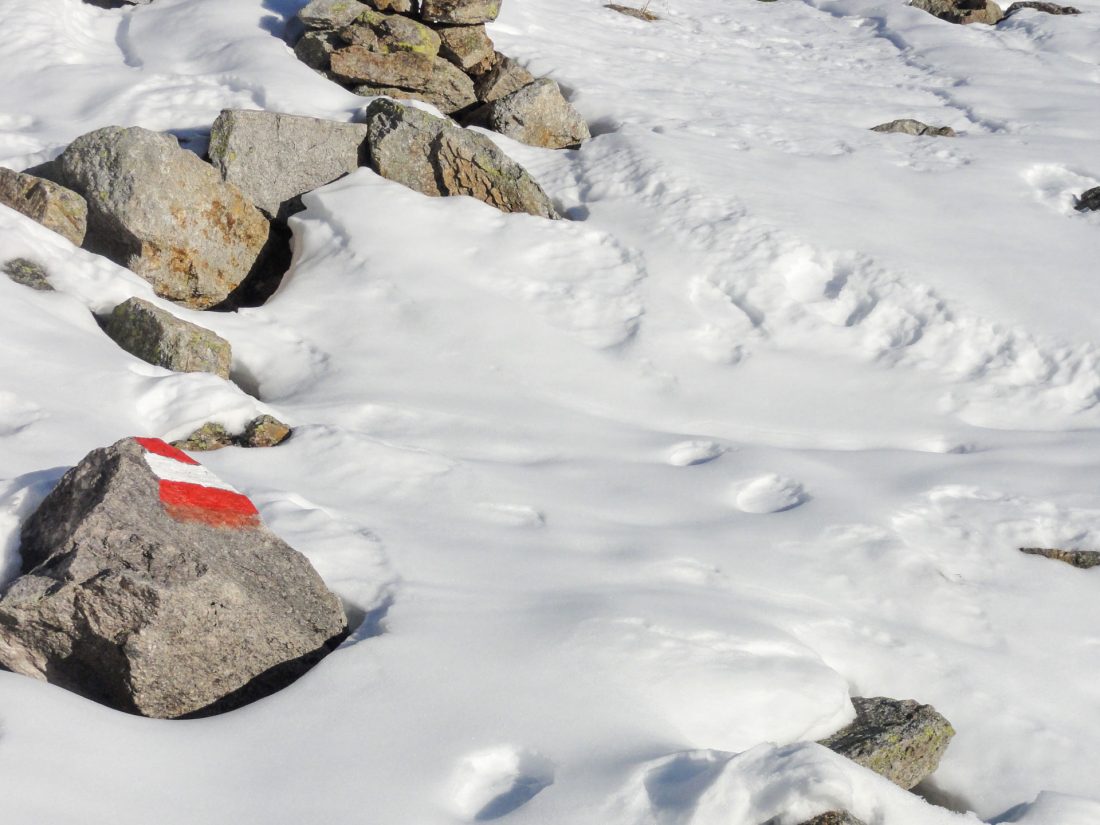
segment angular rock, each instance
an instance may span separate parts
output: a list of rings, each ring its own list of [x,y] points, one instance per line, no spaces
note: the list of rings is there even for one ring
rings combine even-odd
[[[56,183],[31,175],[0,167],[0,204],[15,210],[59,234],[78,247],[83,241],[87,226],[87,203],[81,195]]]
[[[240,439],[241,446],[252,448],[264,448],[277,446],[291,436],[291,428],[280,421],[269,415],[262,415],[249,422]]]
[[[435,23],[455,25],[475,25],[490,22],[496,19],[500,11],[501,0],[421,0],[420,16],[424,20]]]
[[[350,44],[363,46],[372,51],[383,53],[408,52],[424,55],[434,59],[439,53],[441,42],[440,35],[427,25],[402,15],[389,15],[367,10],[352,24],[340,30],[340,37]]]
[[[1100,211],[1100,187],[1094,187],[1084,192],[1076,199],[1074,208],[1078,211]]]
[[[14,282],[38,291],[55,291],[49,281],[48,273],[43,266],[33,261],[23,258],[17,258],[6,261],[0,268],[7,277]]]
[[[1039,0],[1020,0],[1009,5],[1005,11],[1002,19],[1006,19],[1018,12],[1024,9],[1031,9],[1043,13],[1054,15],[1076,15],[1081,14],[1081,10],[1071,6],[1066,6],[1048,2],[1042,2]]]
[[[453,114],[468,108],[476,102],[472,80],[454,65],[442,58],[435,58],[431,79],[421,88],[414,90],[391,86],[368,84],[362,84],[354,88],[355,93],[366,96],[379,96],[384,95],[397,98],[421,100],[432,104],[445,114]]]
[[[1074,550],[1067,550],[1052,548],[1020,548],[1020,552],[1025,554],[1042,556],[1054,560],[1061,561],[1077,568],[1084,569],[1100,566],[1100,551]]]
[[[269,236],[268,221],[235,186],[224,183],[216,171],[192,153],[180,148],[174,137],[140,128],[107,127],[77,138],[56,160],[39,169],[41,174],[81,194],[88,202],[88,232],[83,246],[133,270],[152,284],[158,295],[202,310],[220,302],[246,278]]]
[[[951,23],[960,24],[982,23],[990,25],[994,25],[1002,19],[1004,15],[1000,7],[991,0],[911,0],[910,5]]]
[[[350,24],[365,11],[369,11],[371,7],[355,0],[312,0],[298,11],[298,18],[307,28],[316,29],[337,29]]]
[[[530,145],[554,149],[574,147],[591,137],[588,126],[574,108],[565,100],[557,84],[549,78],[542,78],[477,110],[470,118],[470,124],[480,125],[519,141]]]
[[[934,771],[955,732],[949,722],[932,707],[909,700],[901,701],[883,697],[868,698],[852,697],[856,713],[856,721],[819,743],[885,777],[906,790],[913,788]]]
[[[414,0],[366,0],[367,4],[378,11],[405,14],[414,14],[418,13],[418,3]]]
[[[224,378],[230,377],[231,347],[229,342],[209,330],[178,318],[142,299],[132,298],[115,307],[104,326],[105,332],[124,350],[149,363],[179,372],[208,372]]]
[[[262,525],[254,506],[183,453],[156,439],[126,439],[95,451],[70,470],[21,529],[22,573],[0,598],[0,666],[60,686],[123,711],[164,719],[221,712],[268,694],[292,681],[331,649],[346,632],[346,620],[337,597],[328,590],[308,561]]]
[[[660,19],[657,15],[649,11],[647,2],[646,7],[638,8],[617,4],[608,4],[604,7],[619,13],[649,22],[652,22]]]
[[[485,103],[490,103],[513,93],[534,82],[535,77],[515,60],[499,54],[499,58],[492,68],[478,79],[475,85],[475,92],[478,100]]]
[[[337,78],[345,82],[412,89],[419,89],[427,86],[432,77],[435,60],[427,55],[407,52],[380,53],[363,46],[354,45],[335,51],[330,57],[331,71]]]
[[[883,133],[897,133],[918,136],[956,137],[955,131],[949,127],[936,127],[930,126],[914,119],[899,119],[870,128],[873,131]]]
[[[236,439],[223,425],[213,422],[207,422],[184,439],[172,442],[172,446],[180,450],[193,451],[212,451],[233,445]]]
[[[331,55],[338,49],[342,48],[346,43],[333,31],[307,31],[298,41],[294,48],[295,55],[305,64],[329,77],[331,64]]]
[[[493,61],[496,53],[493,42],[487,34],[484,25],[476,26],[457,26],[439,27],[438,32],[441,42],[439,54],[465,72],[470,72],[489,61]]]
[[[549,218],[559,217],[546,194],[522,167],[510,159],[485,136],[456,126],[447,121],[385,99],[378,99],[368,107],[366,118],[369,129],[368,145],[370,167],[379,174],[429,196],[469,195],[506,212],[523,212]]]
[[[210,161],[225,181],[237,187],[258,207],[271,217],[285,217],[289,211],[297,211],[295,198],[356,170],[365,158],[366,126],[265,111],[223,110],[213,124],[209,147]]]

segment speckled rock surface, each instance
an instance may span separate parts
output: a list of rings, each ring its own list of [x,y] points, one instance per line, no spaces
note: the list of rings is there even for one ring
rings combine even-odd
[[[172,446],[182,450],[200,452],[218,450],[235,444],[235,438],[223,425],[213,422],[208,422],[197,429],[185,438],[172,442]]]
[[[240,438],[240,445],[251,448],[265,448],[277,446],[291,436],[291,428],[271,415],[262,415],[249,422]]]
[[[142,299],[131,298],[113,310],[104,327],[108,335],[126,351],[152,364],[180,372],[208,372],[224,378],[230,377],[231,349],[229,342],[209,330],[178,318]]]
[[[425,20],[435,23],[458,25],[473,25],[490,22],[496,19],[500,11],[501,0],[421,0],[420,16]]]
[[[7,261],[0,265],[0,269],[11,281],[38,291],[53,291],[53,287],[49,281],[47,270],[41,265],[36,262],[23,258],[16,258]]]
[[[871,131],[883,133],[897,133],[918,136],[949,137],[955,137],[956,133],[951,127],[934,127],[913,119],[899,119],[890,122],[881,124],[871,128]]]
[[[564,98],[557,84],[549,78],[543,78],[489,104],[471,116],[471,123],[485,127],[527,144],[544,148],[558,149],[576,146],[591,137],[588,126],[579,114]]]
[[[948,22],[958,24],[967,24],[980,23],[990,25],[994,25],[1003,18],[1004,14],[999,6],[991,0],[911,0],[910,5]]]
[[[81,195],[56,183],[31,175],[0,167],[0,203],[26,216],[61,235],[78,247],[82,242],[87,228],[87,203]]]
[[[521,89],[535,81],[534,76],[526,69],[517,62],[511,58],[498,54],[494,66],[476,81],[475,90],[478,100],[486,103],[495,101]]]
[[[1053,548],[1020,548],[1020,552],[1030,555],[1036,555],[1059,561],[1081,569],[1087,569],[1100,566],[1100,551],[1076,550],[1068,550]]]

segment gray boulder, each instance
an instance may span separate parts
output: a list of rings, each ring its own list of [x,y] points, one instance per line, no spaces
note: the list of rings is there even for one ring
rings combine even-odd
[[[1018,12],[1026,9],[1030,9],[1042,13],[1054,15],[1076,15],[1081,14],[1081,10],[1071,6],[1066,6],[1039,0],[1020,0],[1009,5],[1005,11],[1002,19],[1006,19]]]
[[[1020,552],[1030,555],[1036,555],[1059,561],[1081,569],[1087,569],[1100,566],[1100,551],[1076,550],[1066,550],[1054,548],[1020,548]],[[1100,195],[1100,189],[1097,189],[1098,195]]]
[[[485,136],[456,126],[448,121],[385,99],[378,99],[369,106],[367,112],[369,161],[372,169],[381,175],[429,196],[469,195],[506,212],[524,212],[542,217],[557,218],[558,214],[542,189],[521,166],[510,159]]]
[[[989,25],[994,25],[1000,21],[1004,15],[1000,7],[992,0],[911,0],[910,5],[948,22],[956,24],[964,24],[981,23]]]
[[[500,11],[501,0],[421,0],[420,16],[424,20],[434,23],[457,25],[475,25],[490,22],[496,19]]]
[[[368,10],[362,14],[350,25],[339,30],[340,37],[350,44],[364,46],[370,50],[382,53],[409,52],[433,58],[439,54],[441,40],[440,35],[427,25],[401,15],[390,15]]]
[[[152,284],[158,295],[202,310],[219,303],[245,279],[268,239],[269,223],[237,188],[222,181],[215,170],[192,153],[181,148],[173,136],[136,128],[107,127],[79,137],[54,161],[39,169],[42,175],[80,193],[88,202],[88,232],[83,246],[133,270]]]
[[[13,209],[61,235],[78,247],[83,241],[87,226],[87,203],[81,195],[56,183],[31,175],[0,167],[0,204]]]
[[[483,74],[495,61],[496,52],[492,41],[486,32],[484,25],[475,26],[455,26],[439,27],[438,32],[441,42],[440,55],[465,72],[477,75]]]
[[[955,731],[947,720],[932,707],[909,700],[901,701],[883,697],[868,698],[852,697],[857,719],[849,725],[821,742],[826,747],[885,777],[906,790],[911,789],[934,772]]]
[[[234,185],[270,217],[286,217],[290,212],[299,210],[298,196],[331,182],[356,170],[365,157],[366,126],[265,111],[223,110],[212,126],[209,150],[210,161],[225,181]]]
[[[369,6],[355,0],[312,0],[298,11],[298,18],[307,28],[316,29],[337,29],[350,24],[365,11],[370,11]]]
[[[872,127],[871,131],[883,133],[898,133],[916,136],[956,137],[956,133],[951,127],[936,127],[930,126],[914,119],[899,119]]]
[[[417,89],[411,89],[387,85],[367,83],[357,85],[353,90],[358,94],[366,96],[388,96],[403,99],[419,100],[432,104],[445,114],[453,114],[469,108],[477,102],[472,79],[455,66],[443,58],[436,58],[433,62],[431,75],[428,81]]]
[[[38,291],[54,291],[53,286],[49,283],[48,273],[43,266],[33,261],[23,258],[15,258],[7,261],[0,265],[0,269],[11,281]]]
[[[96,449],[68,473],[23,526],[21,538],[22,573],[0,597],[0,666],[60,686],[123,711],[161,719],[226,711],[281,688],[331,650],[347,631],[339,599],[328,590],[308,561],[262,525],[253,504],[184,454],[157,439],[125,439],[107,448]]]
[[[179,372],[208,372],[224,378],[229,378],[231,359],[231,347],[229,342],[209,330],[178,318],[146,301],[138,298],[132,298],[115,307],[104,326],[105,332],[124,350],[149,363]]]
[[[1082,193],[1075,201],[1075,209],[1078,211],[1100,211],[1100,187],[1094,187]]]
[[[565,100],[557,84],[549,78],[542,78],[477,110],[470,118],[471,125],[480,125],[529,145],[555,149],[574,147],[591,137],[588,126],[574,108]]]
[[[534,76],[516,61],[498,53],[496,57],[496,61],[492,68],[478,79],[475,85],[475,92],[478,100],[485,103],[490,103],[519,90],[535,81]]]

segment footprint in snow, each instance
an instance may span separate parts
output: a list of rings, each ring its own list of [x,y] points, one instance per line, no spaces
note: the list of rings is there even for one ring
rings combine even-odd
[[[670,465],[681,467],[692,466],[707,463],[719,458],[727,449],[717,442],[706,440],[682,441],[674,446],[669,450],[667,461]]]
[[[740,485],[737,490],[735,501],[737,508],[747,513],[760,514],[775,513],[795,508],[809,499],[801,484],[791,479],[775,474],[766,474]]]
[[[458,764],[453,781],[453,804],[456,813],[466,821],[484,821],[496,819],[516,810],[554,782],[554,765],[550,760],[536,752],[507,745],[502,745],[467,754]]]

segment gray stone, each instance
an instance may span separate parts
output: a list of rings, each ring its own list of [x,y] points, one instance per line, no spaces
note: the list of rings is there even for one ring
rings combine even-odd
[[[197,429],[184,439],[172,442],[172,446],[182,450],[191,451],[215,451],[235,444],[235,438],[223,425],[213,422],[208,422]]]
[[[604,7],[622,14],[636,18],[648,22],[652,22],[660,19],[657,15],[648,10],[649,3],[646,3],[645,7],[641,8],[626,6],[619,4],[608,4]]]
[[[47,270],[41,265],[33,261],[23,258],[17,258],[6,261],[0,268],[7,277],[14,282],[38,291],[55,291],[49,281]]]
[[[477,102],[472,81],[465,73],[443,58],[436,58],[433,64],[433,71],[428,83],[418,89],[413,90],[392,86],[369,84],[360,84],[354,88],[355,93],[366,96],[376,96],[385,95],[396,98],[420,100],[432,104],[445,114],[453,114],[466,109]]]
[[[803,825],[865,825],[865,823],[846,811],[830,811],[819,815],[801,824]]]
[[[307,28],[316,29],[337,29],[350,24],[365,11],[369,11],[370,7],[355,0],[312,0],[298,11],[298,18]]]
[[[289,438],[292,432],[289,426],[269,415],[262,415],[249,422],[240,439],[241,446],[252,448],[264,448],[277,446]]]
[[[209,147],[210,160],[223,179],[237,187],[269,216],[285,217],[289,211],[296,211],[295,198],[357,170],[365,155],[366,126],[265,111],[223,110],[213,124]]]
[[[347,631],[339,599],[328,590],[308,561],[262,525],[250,500],[232,491],[210,492],[221,483],[189,457],[156,439],[125,439],[107,448],[96,449],[70,471],[23,526],[21,538],[22,573],[0,598],[0,666],[60,686],[123,711],[164,719],[226,711],[285,686],[329,651]],[[189,478],[193,484],[163,487],[162,476]],[[195,495],[196,484],[210,495]]]
[[[1078,211],[1100,211],[1100,187],[1094,187],[1084,192],[1075,200],[1075,209]]]
[[[431,81],[435,60],[427,55],[404,51],[389,53],[376,52],[365,46],[354,45],[335,51],[330,58],[331,72],[343,82],[413,89],[422,89]]]
[[[179,372],[207,372],[228,379],[231,362],[231,348],[230,343],[209,330],[178,318],[142,299],[132,298],[115,307],[104,326],[105,332],[124,350],[149,363]]]
[[[868,698],[852,697],[857,719],[851,724],[824,740],[821,744],[890,780],[904,789],[911,789],[933,773],[955,732],[949,722],[932,707],[909,700],[901,701],[883,697]]]
[[[87,226],[87,203],[81,195],[56,183],[31,175],[0,167],[0,204],[9,207],[61,235],[78,247],[83,241]]]
[[[414,0],[366,0],[367,4],[376,10],[386,12],[404,14],[418,14],[418,3]]]
[[[331,56],[333,52],[345,45],[344,41],[333,31],[307,31],[298,41],[294,48],[295,55],[304,63],[327,77],[330,76]]]
[[[425,24],[401,15],[389,15],[367,10],[351,25],[340,30],[340,36],[347,43],[364,46],[370,50],[382,53],[409,52],[434,59],[439,53],[442,38],[437,32]]]
[[[510,159],[484,135],[455,126],[451,122],[385,99],[378,99],[368,107],[366,118],[369,129],[368,143],[370,166],[379,174],[429,196],[468,195],[508,212],[523,212],[549,218],[559,217],[546,194],[522,167]]]
[[[989,25],[994,25],[1000,21],[1004,15],[1000,7],[991,0],[911,0],[910,5],[948,22],[956,24],[964,24],[981,23]]]
[[[1067,550],[1052,548],[1020,548],[1020,552],[1031,555],[1043,556],[1049,559],[1061,561],[1081,569],[1087,569],[1100,566],[1100,551],[1074,550]],[[1100,187],[1096,192],[1100,197]]]
[[[899,119],[870,128],[873,131],[883,133],[898,133],[916,136],[954,137],[957,135],[951,127],[936,127],[930,126],[914,119]]]
[[[480,125],[529,145],[555,149],[577,146],[591,137],[587,124],[563,96],[557,84],[549,78],[543,78],[481,108],[471,116],[470,123]]]
[[[133,270],[151,283],[159,296],[202,309],[218,304],[246,278],[269,236],[269,223],[237,188],[223,182],[215,170],[192,153],[180,148],[174,137],[140,128],[107,127],[79,137],[54,161],[39,169],[41,174],[81,194],[88,202],[88,232],[83,246]]]
[[[439,27],[438,33],[441,40],[440,55],[465,72],[473,72],[482,66],[491,64],[494,60],[496,52],[492,41],[486,32],[484,25],[476,26],[457,26]]]
[[[1007,19],[1014,14],[1025,9],[1031,9],[1041,13],[1056,15],[1077,15],[1081,14],[1081,10],[1071,6],[1066,6],[1048,2],[1042,2],[1039,0],[1021,0],[1008,6],[1004,13],[1003,19]]]
[[[479,77],[475,85],[475,92],[478,100],[485,103],[489,103],[513,93],[534,82],[534,76],[516,61],[511,58],[498,54],[497,63],[486,73]]]
[[[502,0],[421,0],[420,17],[428,22],[456,25],[474,25],[493,21],[499,15]]]

